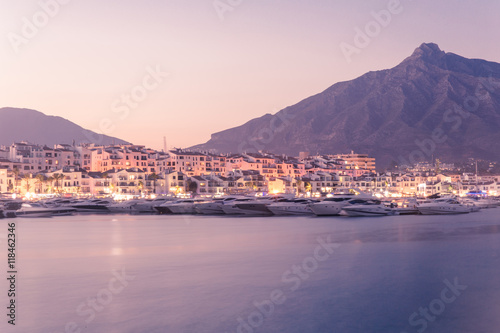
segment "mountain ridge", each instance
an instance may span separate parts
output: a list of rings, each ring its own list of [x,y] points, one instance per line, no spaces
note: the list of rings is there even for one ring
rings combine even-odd
[[[263,115],[237,127],[214,133],[208,142],[190,148],[194,149],[236,153],[261,150],[296,155],[301,151],[308,151],[312,153],[339,153],[353,150],[360,153],[367,153],[377,158],[377,162],[382,168],[394,164],[439,158],[451,161],[460,161],[470,157],[500,160],[500,148],[495,144],[500,138],[500,64],[480,59],[468,59],[452,53],[442,51],[436,43],[423,43],[409,56],[393,68],[368,72],[352,80],[335,83],[322,92],[307,98],[272,115]],[[438,142],[432,138],[435,131],[441,131],[446,140]]]
[[[36,110],[24,108],[2,107],[0,110],[0,145],[9,145],[14,142],[27,141],[32,143],[51,146],[62,143],[70,144],[74,141],[76,144],[83,143],[88,143],[111,144],[111,143],[124,144],[128,143],[127,141],[88,130],[62,117],[48,115]]]

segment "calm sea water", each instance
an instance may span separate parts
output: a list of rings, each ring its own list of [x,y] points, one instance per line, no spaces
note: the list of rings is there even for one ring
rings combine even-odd
[[[0,332],[104,332],[108,333],[171,332],[283,332],[290,333],[325,332],[497,332],[500,324],[500,208],[459,216],[399,216],[372,218],[327,217],[289,217],[243,218],[195,216],[157,216],[97,215],[34,219],[15,219],[18,230],[17,326],[7,325],[5,313],[0,324]],[[7,223],[14,220],[1,220],[0,243],[5,263]],[[2,278],[0,302],[6,303],[7,282]]]

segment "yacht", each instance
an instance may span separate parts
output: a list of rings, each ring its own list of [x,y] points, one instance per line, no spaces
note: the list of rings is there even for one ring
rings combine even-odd
[[[3,211],[3,217],[8,218],[15,218],[16,216],[16,211],[20,209],[23,202],[21,201],[8,200],[8,201],[3,202],[1,206]]]
[[[440,198],[428,203],[423,203],[418,206],[418,211],[419,209],[420,214],[427,215],[436,215],[461,214],[470,213],[471,209],[465,205],[461,204],[456,199],[450,198]]]
[[[159,206],[164,203],[169,202],[171,202],[175,199],[168,197],[162,197],[160,198],[143,200],[143,201],[137,203],[134,208],[137,213],[144,214],[150,214],[155,213],[158,211],[153,207],[158,206]]]
[[[181,200],[170,200],[172,201],[167,201],[163,203],[156,206],[152,206],[154,207],[152,208],[160,214],[172,214],[172,212],[169,208],[169,206],[175,203],[177,203]]]
[[[199,203],[195,204],[195,209],[199,214],[210,215],[216,215],[225,214],[224,210],[222,208],[223,205],[227,205],[235,201],[239,197],[225,197],[223,198],[216,198],[212,200],[207,202]]]
[[[195,204],[205,201],[202,199],[184,199],[179,201],[171,203],[166,205],[170,211],[174,214],[196,214],[195,205]]]
[[[245,197],[247,198],[241,198],[230,201],[221,205],[221,208],[225,214],[230,215],[244,215],[244,214],[243,210],[238,207],[237,205],[241,203],[244,203],[249,202],[253,200],[253,198]]]
[[[402,199],[397,199],[393,200],[389,203],[389,207],[390,207],[396,212],[400,215],[414,215],[419,214],[419,212],[417,208],[418,204],[416,199],[414,198],[400,198]]]
[[[252,200],[247,201],[243,202],[239,202],[235,201],[234,203],[236,207],[243,215],[254,216],[269,216],[273,215],[272,211],[267,207],[271,204],[275,202],[281,198],[279,197],[267,197],[258,197]]]
[[[52,209],[50,208],[44,207],[40,204],[36,203],[23,203],[20,209],[16,211],[16,216],[19,217],[51,217],[52,215]]]
[[[349,216],[354,217],[385,216],[390,215],[395,215],[398,213],[393,209],[384,205],[381,201],[372,199],[354,199],[349,201],[349,204],[343,207],[343,211]]]
[[[309,207],[314,214],[318,216],[326,216],[339,215],[341,212],[344,206],[348,205],[348,201],[354,198],[355,194],[344,194],[342,195],[335,195],[318,202],[310,203]]]
[[[458,200],[461,204],[467,207],[468,207],[470,212],[477,212],[481,209],[480,207],[476,205],[476,201],[470,198],[462,198]]]
[[[309,205],[311,204],[311,200],[307,199],[284,199],[266,206],[274,215],[312,215],[313,213]]]
[[[70,204],[71,207],[76,208],[77,212],[82,213],[109,213],[109,211],[108,206],[112,203],[110,200],[106,199],[90,199],[92,200],[80,201],[82,202],[77,202]]]
[[[491,208],[495,208],[498,206],[495,200],[488,198],[479,198],[475,199],[471,199],[475,202],[475,205],[482,209]]]

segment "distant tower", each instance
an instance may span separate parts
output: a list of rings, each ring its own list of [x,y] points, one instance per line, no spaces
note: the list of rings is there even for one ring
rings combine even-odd
[[[163,137],[164,145],[164,152],[167,153],[167,145],[166,136]]]

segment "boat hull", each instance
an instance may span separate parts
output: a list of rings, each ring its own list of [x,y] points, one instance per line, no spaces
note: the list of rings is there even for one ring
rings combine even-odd
[[[193,204],[189,204],[191,205],[173,205],[168,207],[170,211],[174,214],[196,214],[195,208]]]
[[[295,216],[312,215],[313,213],[311,209],[306,205],[292,206],[294,205],[286,206],[275,206],[271,205],[267,207],[274,215],[283,216]]]
[[[441,207],[419,207],[418,209],[421,215],[445,215],[462,214],[466,214],[471,212],[471,210],[466,208],[462,209],[456,208],[456,209],[445,207],[439,208]]]
[[[349,204],[346,202],[317,202],[319,203],[314,203],[309,205],[309,207],[314,214],[318,216],[333,216],[340,215],[342,211],[343,207],[344,207]]]
[[[254,216],[270,216],[274,214],[268,209],[268,208],[266,204],[254,203],[244,203],[240,204],[236,204],[236,207],[240,209],[243,215]]]
[[[197,213],[205,215],[221,215],[225,214],[222,208],[222,204],[218,203],[203,203],[205,204],[201,204],[195,205],[195,209]]]
[[[156,207],[152,207],[161,215],[168,214],[172,214],[172,211],[166,206],[154,206]]]
[[[17,211],[16,213],[16,217],[29,218],[35,218],[48,217],[52,217],[52,212],[48,211],[35,211],[31,212],[27,211]]]
[[[383,216],[394,215],[395,213],[394,211],[388,208],[382,207],[371,207],[361,206],[359,207],[355,205],[347,207],[343,209],[346,214],[351,217],[372,217]]]

